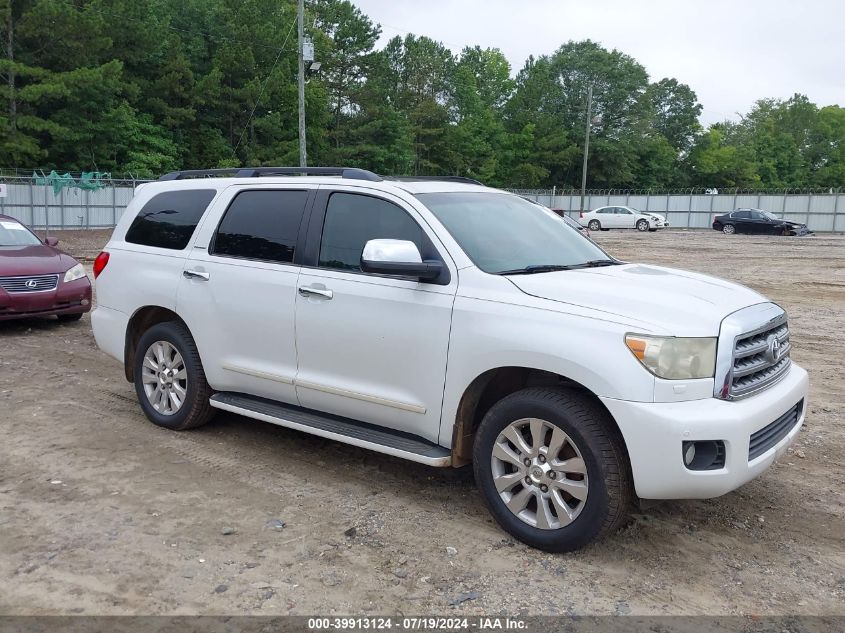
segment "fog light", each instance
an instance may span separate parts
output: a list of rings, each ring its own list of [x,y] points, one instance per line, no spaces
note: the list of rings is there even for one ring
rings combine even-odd
[[[88,306],[89,302],[87,299],[82,299],[81,304],[83,306]]]
[[[697,471],[706,470],[716,470],[724,467],[726,454],[724,441],[706,440],[708,441],[698,441],[692,442],[686,441],[682,443],[682,453],[684,464],[688,469]]]
[[[692,442],[688,442],[686,448],[684,452],[684,461],[685,465],[689,467],[689,466],[693,461],[695,457],[695,444]]]

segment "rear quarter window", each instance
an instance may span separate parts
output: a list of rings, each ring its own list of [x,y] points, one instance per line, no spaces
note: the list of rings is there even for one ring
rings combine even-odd
[[[208,206],[216,194],[216,190],[189,190],[166,192],[157,195],[150,199],[137,214],[127,232],[125,241],[134,244],[174,250],[183,250],[188,244],[199,222]]]

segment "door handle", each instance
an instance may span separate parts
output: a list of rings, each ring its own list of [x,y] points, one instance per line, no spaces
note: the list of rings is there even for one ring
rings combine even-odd
[[[206,272],[197,271],[193,270],[184,270],[182,275],[186,278],[191,279],[196,279],[204,281],[210,281],[210,274]]]
[[[325,289],[318,288],[307,286],[299,286],[298,289],[300,295],[307,297],[307,296],[316,295],[324,298],[329,300],[333,298],[333,291]]]

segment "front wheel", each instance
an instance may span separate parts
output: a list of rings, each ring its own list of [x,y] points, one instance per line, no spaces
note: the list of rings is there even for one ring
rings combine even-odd
[[[734,225],[727,224],[723,226],[722,230],[724,234],[728,235],[732,235],[736,233],[736,229],[735,229]]]
[[[533,547],[550,552],[572,551],[619,527],[626,517],[633,495],[627,457],[622,440],[609,414],[597,403],[577,391],[565,389],[528,388],[507,396],[488,411],[477,431],[473,449],[474,474],[485,504],[500,526],[519,540]]]
[[[142,409],[150,421],[160,426],[173,430],[183,430],[200,426],[209,421],[216,411],[208,403],[212,392],[207,382],[197,349],[191,334],[183,324],[176,322],[167,322],[154,325],[141,336],[135,353],[134,378],[136,393]]]
[[[599,221],[597,220],[591,220],[588,224],[588,228],[592,231],[597,231],[601,230],[601,225]]]
[[[649,223],[647,220],[641,219],[636,223],[636,227],[638,231],[643,232],[645,232],[649,230]]]

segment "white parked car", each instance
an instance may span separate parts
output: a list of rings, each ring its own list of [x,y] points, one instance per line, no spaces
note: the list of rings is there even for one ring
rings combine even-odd
[[[472,465],[483,500],[499,524],[518,539],[547,551],[573,550],[619,527],[634,499],[710,498],[732,491],[767,469],[799,432],[807,409],[808,374],[792,362],[785,310],[748,288],[701,274],[617,261],[545,208],[508,193],[463,180],[383,179],[365,170],[323,168],[260,168],[232,171],[177,172],[140,187],[94,266],[98,305],[91,318],[97,345],[120,362],[149,420],[176,431],[200,426],[219,409],[433,466]]]
[[[593,231],[606,230],[615,228],[636,229],[641,232],[652,231],[670,226],[665,216],[649,212],[642,212],[628,206],[607,206],[598,208],[592,211],[580,213],[579,222]]]

